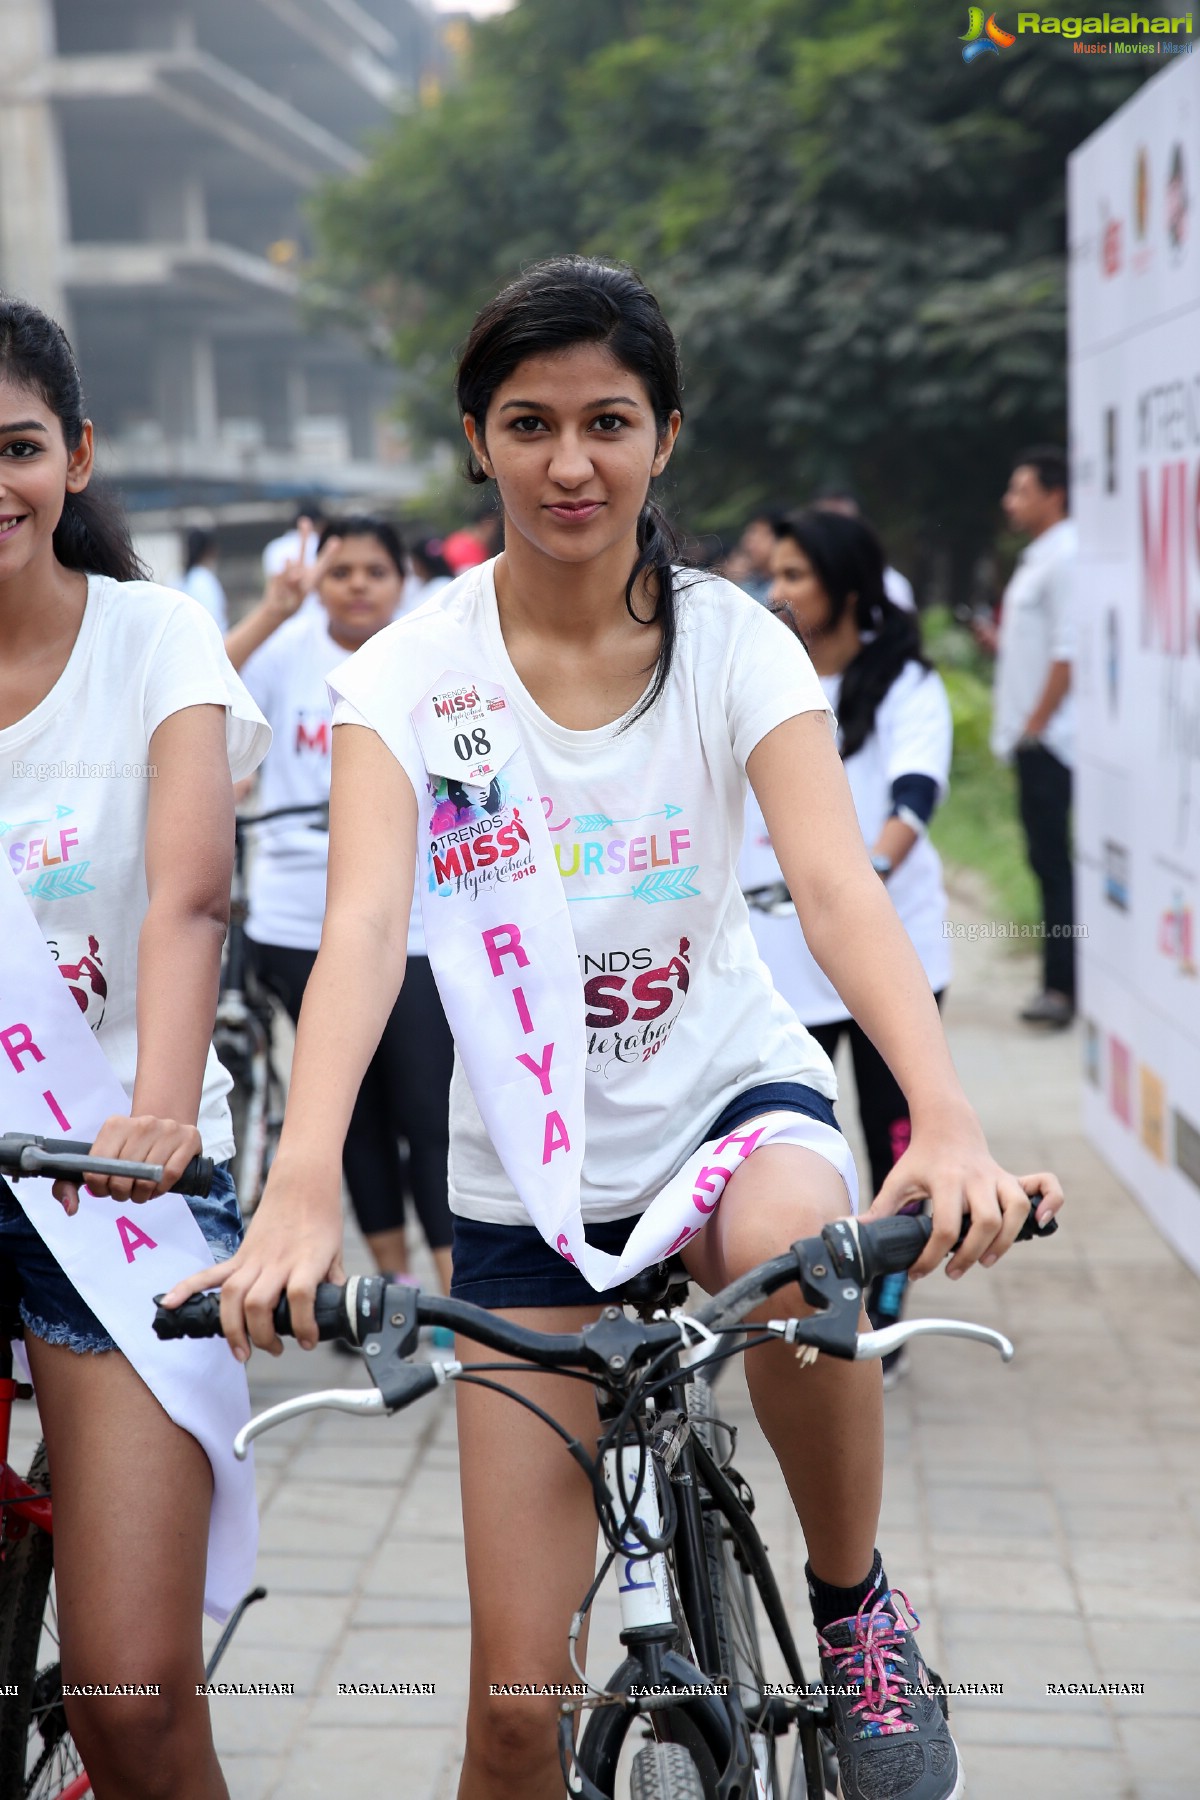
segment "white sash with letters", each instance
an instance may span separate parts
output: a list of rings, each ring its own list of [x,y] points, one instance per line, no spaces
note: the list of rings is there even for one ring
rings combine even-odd
[[[239,1463],[232,1455],[233,1436],[250,1415],[246,1376],[221,1340],[160,1342],[152,1330],[153,1296],[213,1261],[212,1253],[183,1197],[169,1193],[144,1204],[120,1203],[80,1191],[79,1211],[69,1218],[53,1196],[50,1180],[22,1176],[10,1189],[54,1257],[169,1416],[200,1443],[212,1465],[214,1481],[204,1609],[219,1620],[226,1617],[251,1581],[257,1548],[257,1514],[252,1463]],[[0,862],[0,1130],[93,1141],[106,1117],[129,1112],[129,1102],[53,960],[30,908],[7,862]]]
[[[405,764],[411,765],[413,734],[427,775],[418,788],[417,880],[429,958],[472,1092],[497,1154],[538,1232],[599,1291],[611,1288],[679,1248],[702,1229],[739,1162],[766,1143],[797,1143],[819,1151],[841,1173],[853,1206],[857,1194],[853,1161],[841,1133],[817,1120],[786,1111],[766,1115],[720,1140],[705,1143],[645,1209],[619,1257],[587,1243],[579,1195],[584,1152],[585,1009],[576,942],[537,787],[511,706],[499,684],[487,678],[486,655],[466,631],[439,611],[415,615],[388,628],[332,674],[330,695],[347,699]]]

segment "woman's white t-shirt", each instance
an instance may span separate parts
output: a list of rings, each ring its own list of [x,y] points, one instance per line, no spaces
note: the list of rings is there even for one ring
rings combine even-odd
[[[948,786],[952,746],[952,719],[944,687],[938,674],[913,661],[905,666],[878,707],[871,735],[844,764],[865,842],[873,845],[892,810],[892,785],[900,776],[916,774],[933,778],[943,796]],[[950,947],[942,930],[946,909],[940,858],[924,834],[888,879],[888,893],[915,947],[935,993],[950,982]],[[754,937],[779,991],[807,1025],[816,1026],[847,1018],[849,1010],[810,952],[795,917],[775,918],[754,910],[750,916]],[[781,872],[762,814],[752,792],[748,795],[745,838],[739,870],[742,885],[749,889],[779,881]],[[822,677],[820,685],[834,710],[839,703],[842,676]]]
[[[226,740],[232,779],[252,773],[271,741],[268,728],[226,657],[216,625],[196,602],[172,588],[90,575],[83,623],[65,668],[50,692],[32,712],[0,733],[0,847],[30,904],[52,954],[115,1073],[132,1100],[137,1055],[136,1004],[138,941],[147,906],[145,847],[151,768],[150,739],[164,719],[188,707],[212,703],[226,708]],[[224,1161],[234,1150],[227,1096],[233,1083],[210,1047],[197,1122],[206,1154]]]
[[[273,744],[261,771],[255,811],[327,803],[330,795],[332,710],[325,679],[349,654],[331,637],[325,608],[318,603],[289,619],[247,659],[241,672],[244,683],[272,727]],[[298,817],[271,821],[258,828],[249,881],[248,936],[257,943],[313,951],[319,948],[325,910],[329,833]],[[419,909],[414,905],[407,954],[426,953]]]
[[[803,1082],[833,1100],[837,1089],[830,1061],[775,992],[754,942],[735,870],[744,822],[747,757],[774,727],[796,714],[829,708],[804,649],[784,626],[727,581],[680,571],[675,655],[665,691],[653,708],[636,722],[577,732],[557,724],[536,705],[511,665],[499,626],[491,562],[467,571],[421,609],[426,623],[435,609],[468,630],[512,704],[535,777],[570,910],[584,984],[587,1069],[582,1200],[584,1220],[599,1221],[640,1212],[701,1142],[722,1110],[747,1088],[773,1081]],[[457,1059],[451,1090],[450,1205],[460,1215],[498,1223],[529,1224],[528,1216],[499,1162]],[[423,760],[410,729],[402,763],[417,792],[426,781]],[[338,701],[334,723],[366,723],[347,701]],[[402,634],[410,621],[400,620],[388,629]]]

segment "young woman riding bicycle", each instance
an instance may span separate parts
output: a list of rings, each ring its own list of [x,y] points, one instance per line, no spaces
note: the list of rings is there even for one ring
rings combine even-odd
[[[233,851],[232,776],[248,775],[264,752],[270,733],[227,662],[216,627],[192,599],[144,580],[119,513],[88,493],[94,448],[74,358],[60,327],[32,306],[0,297],[0,814],[0,882],[17,881],[5,904],[29,906],[52,957],[132,1107],[132,1116],[110,1116],[95,1141],[97,1155],[162,1163],[161,1186],[92,1178],[92,1194],[144,1201],[166,1189],[200,1150],[219,1161],[232,1153],[227,1076],[210,1049]],[[48,1454],[53,1495],[54,1557],[64,1683],[158,1685],[158,1697],[69,1697],[66,1715],[99,1800],[220,1800],[227,1792],[215,1755],[202,1681],[201,1621],[214,1478],[199,1442],[173,1421],[82,1294],[86,1270],[70,1279],[21,1202],[0,1181],[0,1272],[15,1284]],[[242,1227],[228,1173],[218,1169],[209,1199],[190,1203],[210,1255],[231,1253]],[[98,1207],[69,1184],[53,1190],[80,1232]],[[50,1115],[3,1118],[3,1130],[54,1130]],[[2,986],[17,978],[0,942]],[[85,1030],[79,1058],[96,1056]]]
[[[527,827],[485,751],[512,723],[517,765],[526,756],[571,915],[561,985],[583,980],[578,1033],[497,1066],[514,1015],[533,1031],[519,935],[541,931],[516,882],[501,890],[523,924],[488,933],[497,991],[461,992],[454,954],[429,946],[459,1045],[451,1105],[450,1201],[456,1216],[453,1291],[544,1330],[576,1331],[601,1307],[547,1215],[536,1156],[519,1194],[508,1177],[515,1126],[541,1126],[542,1095],[580,1082],[587,1122],[581,1194],[589,1244],[614,1252],[696,1148],[766,1114],[787,1114],[792,1142],[771,1142],[742,1161],[682,1253],[691,1274],[710,1292],[851,1208],[852,1165],[833,1123],[830,1063],[772,989],[754,945],[735,873],[747,775],[761,804],[810,946],[900,1080],[912,1108],[913,1140],[875,1205],[884,1212],[931,1193],[936,1227],[918,1273],[938,1267],[969,1205],[973,1226],[949,1273],[1004,1254],[1030,1211],[1024,1187],[996,1165],[954,1073],[929,985],[866,853],[818,681],[796,637],[727,582],[677,569],[671,535],[648,490],[668,464],[683,416],[677,347],[653,297],[629,270],[569,257],[530,269],[479,314],[459,366],[458,395],[476,480],[495,480],[505,519],[505,552],[444,589],[424,614],[396,623],[337,673],[327,921],[300,1022],[288,1117],[264,1200],[234,1261],[178,1284],[171,1299],[219,1283],[224,1332],[244,1359],[252,1342],[277,1352],[270,1308],[286,1288],[301,1342],[315,1342],[310,1298],[318,1280],[341,1278],[338,1154],[358,1083],[404,976],[404,924],[415,859],[430,933],[487,879],[483,840]],[[961,1792],[957,1758],[935,1700],[905,1691],[922,1667],[875,1550],[884,1463],[879,1371],[824,1359],[800,1374],[790,1350],[771,1345],[746,1356],[747,1382],[805,1531],[826,1676],[854,1691],[834,1701],[845,1795],[940,1800]],[[567,1623],[594,1570],[596,1527],[591,1488],[537,1420],[475,1387],[457,1395],[472,1631],[472,1684],[460,1800],[560,1800],[554,1698],[511,1698],[495,1685],[569,1682]],[[426,739],[456,707],[483,706],[491,726],[457,734],[454,754],[483,757],[471,805],[443,807],[443,747]],[[559,1376],[518,1377],[578,1437],[595,1435],[593,1395]],[[447,634],[446,678],[422,703],[408,670],[411,647],[430,645],[433,609]],[[568,1134],[566,1112],[545,1116],[546,1181]],[[461,1075],[464,1057],[478,1073],[474,1097]],[[798,1290],[770,1303],[804,1309]]]

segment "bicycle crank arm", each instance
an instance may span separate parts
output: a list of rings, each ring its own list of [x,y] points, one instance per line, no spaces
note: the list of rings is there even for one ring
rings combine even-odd
[[[1015,1353],[1013,1343],[999,1331],[969,1321],[926,1318],[901,1321],[890,1326],[860,1334],[857,1339],[856,1360],[865,1360],[881,1358],[914,1338],[926,1335],[949,1336],[971,1339],[994,1347],[1005,1362],[1011,1361]]]
[[[383,1414],[387,1409],[384,1397],[378,1390],[323,1390],[295,1397],[270,1408],[250,1420],[237,1434],[234,1441],[234,1454],[240,1460],[245,1460],[252,1439],[273,1427],[310,1411],[328,1409],[363,1415]]]

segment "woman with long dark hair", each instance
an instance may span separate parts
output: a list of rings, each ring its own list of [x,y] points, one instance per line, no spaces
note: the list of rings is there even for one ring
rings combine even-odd
[[[0,1185],[0,1263],[16,1291],[48,1454],[54,1513],[54,1558],[66,1714],[98,1800],[225,1800],[203,1689],[201,1622],[219,1462],[161,1405],[144,1306],[118,1349],[127,1267],[160,1259],[163,1231],[122,1221],[125,1259],[88,1254],[112,1248],[113,1200],[147,1201],[168,1189],[201,1150],[219,1162],[209,1199],[189,1202],[199,1233],[183,1218],[198,1255],[229,1255],[240,1241],[241,1223],[226,1160],[233,1152],[227,1076],[210,1048],[222,944],[228,913],[233,844],[232,780],[253,770],[269,742],[267,727],[229,665],[216,628],[191,598],[145,580],[118,507],[92,485],[93,436],[72,351],[60,327],[33,306],[0,296],[0,816],[0,898],[14,925],[0,936],[0,989],[30,978],[13,945],[28,907],[45,943],[50,982],[34,954],[47,1020],[59,1000],[55,963],[93,1037],[71,1016],[62,1049],[81,1085],[125,1092],[132,1116],[113,1111],[95,1137],[96,1154],[164,1164],[159,1186],[89,1176],[87,1193],[60,1182],[53,1191],[70,1217],[64,1222],[48,1195]],[[41,1072],[28,1092],[8,1093],[3,1129],[81,1136],[82,1113],[67,1120]],[[253,1505],[239,1522],[253,1562]],[[167,1374],[197,1381],[194,1357]]]
[[[973,1224],[951,1272],[1005,1253],[1038,1194],[1043,1218],[1061,1198],[1051,1176],[1018,1180],[997,1167],[955,1076],[925,975],[868,861],[817,677],[795,635],[724,580],[679,570],[672,534],[650,488],[667,467],[683,416],[677,346],[653,296],[629,269],[572,256],[533,267],[483,307],[461,357],[457,388],[475,481],[495,483],[504,515],[504,551],[379,636],[337,673],[328,904],[324,935],[301,1015],[289,1111],[272,1176],[240,1257],[176,1285],[171,1298],[220,1284],[223,1326],[236,1354],[280,1349],[269,1311],[286,1287],[301,1342],[313,1344],[315,1283],[341,1274],[337,1152],[359,1081],[403,977],[403,927],[416,859],[430,954],[456,1037],[449,1174],[455,1223],[453,1292],[543,1329],[572,1332],[599,1315],[602,1286],[659,1257],[675,1228],[679,1173],[707,1140],[751,1144],[706,1217],[675,1236],[691,1274],[711,1292],[853,1206],[853,1166],[834,1120],[829,1060],[770,987],[735,876],[748,776],[761,802],[812,946],[899,1075],[913,1109],[913,1140],[878,1206],[933,1192],[935,1226],[920,1272],[934,1270],[956,1240],[967,1198]],[[848,1798],[946,1800],[962,1791],[955,1750],[875,1548],[883,1462],[881,1377],[870,1365],[820,1361],[797,1381],[794,1356],[774,1345],[746,1356],[746,1380],[806,1533],[811,1590]],[[595,1570],[596,1524],[591,1484],[539,1422],[481,1387],[458,1390],[462,1491],[473,1630],[472,1683],[460,1800],[560,1800],[553,1683],[569,1681],[568,1623]],[[594,1397],[566,1377],[516,1376],[581,1440],[595,1432]],[[456,764],[468,806],[448,794]]]
[[[804,644],[839,724],[839,745],[863,836],[940,1005],[950,974],[949,948],[942,928],[946,907],[939,859],[926,830],[947,785],[952,745],[952,718],[943,685],[922,654],[918,617],[894,604],[886,592],[883,548],[866,522],[820,506],[777,520],[769,604]],[[751,913],[754,935],[777,989],[832,1059],[843,1034],[848,1036],[874,1192],[878,1193],[911,1138],[911,1119],[903,1090],[808,948],[795,919]],[[740,870],[748,889],[778,881],[781,874],[762,813],[752,793],[747,802],[747,832]],[[868,1312],[877,1327],[896,1322],[901,1313],[906,1276],[878,1277],[867,1297]],[[885,1389],[904,1371],[904,1350],[883,1358]]]

